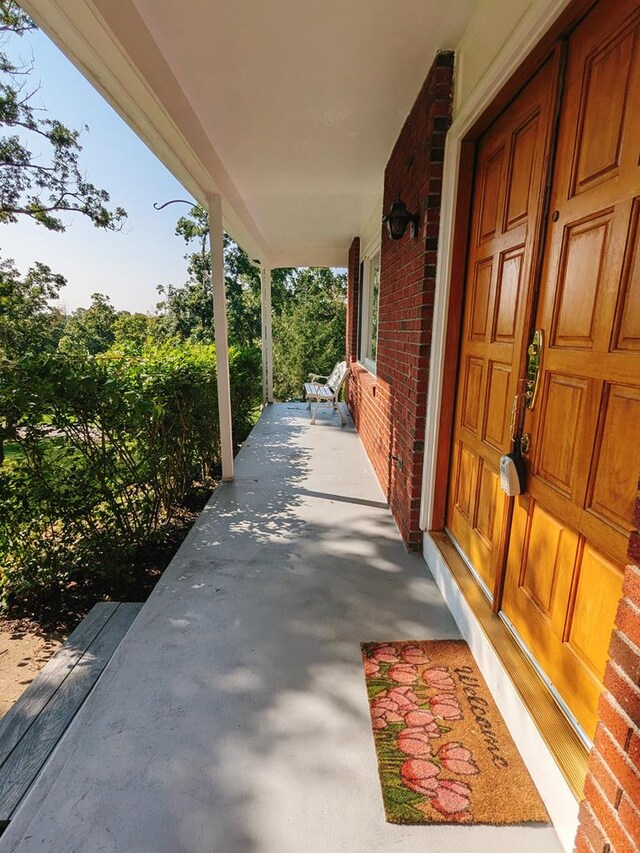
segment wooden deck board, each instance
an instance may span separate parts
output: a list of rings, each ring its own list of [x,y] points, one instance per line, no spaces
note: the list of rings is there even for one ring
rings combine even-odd
[[[36,718],[93,641],[116,611],[118,602],[103,602],[95,605],[89,613],[75,629],[64,644],[47,663],[0,722],[0,766],[2,765]]]
[[[0,725],[0,827],[6,826],[19,803],[90,692],[141,608],[141,603],[104,603],[96,605],[12,708]]]

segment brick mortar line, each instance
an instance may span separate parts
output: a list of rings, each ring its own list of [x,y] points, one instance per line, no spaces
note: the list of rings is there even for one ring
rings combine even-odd
[[[607,739],[610,748],[611,748],[617,753],[624,763],[632,772],[637,778],[640,776],[640,770],[636,767],[628,753],[623,750],[609,731],[606,726],[602,726],[602,730],[603,734]],[[615,779],[617,779],[606,758],[602,752],[596,748],[598,752],[601,756],[604,764]]]
[[[611,707],[612,711],[621,717],[626,726],[630,729],[640,738],[640,727],[630,717],[611,692],[607,690],[602,694],[604,701],[607,701]],[[603,726],[608,733],[609,729],[603,723]]]
[[[591,782],[598,792],[606,808],[612,814],[617,826],[626,838],[632,849],[635,847],[635,841],[629,834],[620,817],[618,808],[614,807],[610,802],[604,791],[595,777],[591,776]],[[609,838],[609,833],[605,832],[604,834]]]
[[[614,659],[610,659],[609,664],[619,678],[631,688],[638,697],[640,697],[640,685],[636,684],[616,662]]]

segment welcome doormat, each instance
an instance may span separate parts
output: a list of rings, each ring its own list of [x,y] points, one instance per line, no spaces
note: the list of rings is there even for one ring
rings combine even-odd
[[[362,643],[362,649],[367,687],[386,817],[390,823],[409,824],[437,823],[506,825],[533,822],[549,823],[548,815],[466,643],[459,640]]]

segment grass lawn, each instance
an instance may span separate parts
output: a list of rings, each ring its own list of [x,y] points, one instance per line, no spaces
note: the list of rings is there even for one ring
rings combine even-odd
[[[22,456],[22,452],[18,444],[13,442],[5,442],[4,447],[5,461],[16,461]]]

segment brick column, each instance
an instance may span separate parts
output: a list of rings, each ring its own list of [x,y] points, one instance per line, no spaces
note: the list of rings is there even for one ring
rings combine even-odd
[[[395,144],[385,170],[383,207],[385,212],[401,197],[410,211],[419,213],[418,233],[412,238],[408,232],[398,241],[391,240],[380,222],[382,231],[376,375],[357,363],[358,297],[360,250],[358,240],[352,243],[349,258],[349,282],[347,312],[347,355],[351,364],[347,400],[363,444],[387,498],[396,523],[408,548],[419,551],[422,539],[419,520],[426,412],[445,137],[451,120],[454,55],[450,50],[438,53]]]
[[[357,348],[358,344],[359,285],[360,241],[356,236],[353,240],[349,250],[348,261],[348,277],[346,323],[346,359],[348,363],[356,360],[358,356]]]
[[[389,503],[405,542],[411,550],[420,550],[422,539],[419,522],[427,399],[429,372],[445,138],[451,119],[454,54],[449,51],[438,52],[429,74],[394,148],[385,172],[383,210],[387,211],[399,197],[404,201],[411,212],[419,212],[419,234],[412,240],[407,233],[402,240],[392,241],[384,229],[382,239],[379,331],[377,364],[379,380],[389,386],[390,444],[387,461]]]

